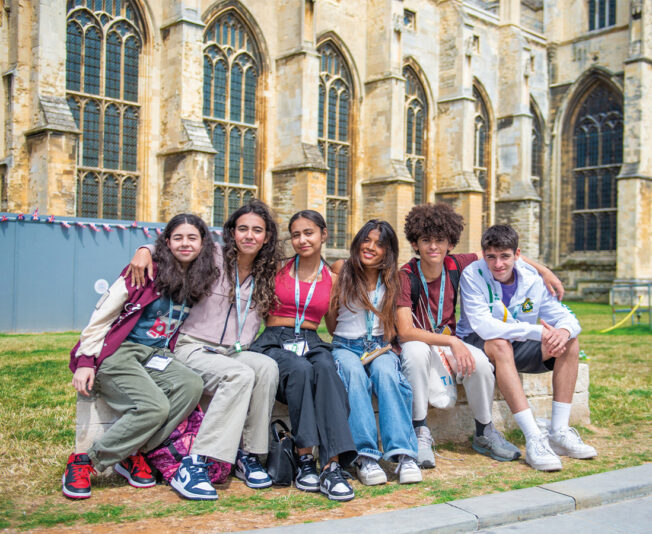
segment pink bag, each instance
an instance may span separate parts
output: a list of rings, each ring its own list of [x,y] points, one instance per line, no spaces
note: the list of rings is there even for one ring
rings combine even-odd
[[[165,481],[169,482],[175,474],[183,457],[188,455],[204,417],[204,414],[199,405],[172,433],[160,446],[147,453],[146,457],[150,465],[158,470]],[[209,477],[212,483],[220,484],[225,481],[231,470],[231,464],[211,459],[207,459]]]

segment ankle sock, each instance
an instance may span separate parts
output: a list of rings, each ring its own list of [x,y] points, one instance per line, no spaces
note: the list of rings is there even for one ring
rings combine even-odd
[[[515,420],[519,427],[522,431],[527,441],[542,434],[536,423],[532,412],[529,408],[513,414]]]
[[[555,433],[560,430],[568,427],[571,409],[572,404],[553,401],[552,404],[551,429],[551,433]]]
[[[413,426],[415,429],[422,426],[427,426],[426,424],[426,420],[425,418],[421,420],[413,420],[412,422]]]
[[[475,420],[476,432],[476,436],[481,437],[484,433],[484,429],[491,423],[481,423],[477,420]]]

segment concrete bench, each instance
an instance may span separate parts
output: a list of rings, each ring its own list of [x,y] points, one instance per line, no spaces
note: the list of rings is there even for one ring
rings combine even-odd
[[[428,415],[428,423],[432,430],[436,442],[465,442],[475,429],[473,417],[469,408],[463,387],[458,386],[458,401],[455,407],[449,410],[430,409]],[[99,397],[86,397],[77,395],[76,452],[85,452],[96,438],[102,435],[119,416]],[[550,418],[552,395],[552,372],[538,375],[524,374],[520,375],[529,403],[537,417]],[[587,364],[580,364],[571,413],[571,424],[590,424],[589,397],[589,368]],[[507,430],[516,426],[510,411],[504,399],[497,390],[492,411],[494,424],[501,430]],[[282,418],[289,424],[287,406],[277,402],[273,410],[273,418]],[[210,401],[209,397],[201,399],[204,406]]]

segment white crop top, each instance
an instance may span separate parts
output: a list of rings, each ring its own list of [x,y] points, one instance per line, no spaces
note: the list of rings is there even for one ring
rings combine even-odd
[[[348,304],[353,312],[343,305],[340,305],[338,312],[337,323],[334,335],[342,337],[346,339],[357,339],[362,337],[366,337],[367,333],[364,309],[356,302],[353,302]],[[374,315],[374,320],[372,332],[372,336],[383,336],[384,333],[382,325],[379,320],[378,316]],[[385,285],[382,283],[378,290],[378,308],[382,303],[385,292]],[[374,290],[368,293],[369,300],[373,303]]]

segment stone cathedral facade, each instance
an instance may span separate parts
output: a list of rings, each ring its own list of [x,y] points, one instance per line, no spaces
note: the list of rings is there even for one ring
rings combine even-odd
[[[413,204],[425,201],[449,201],[467,220],[458,251],[477,251],[482,230],[493,223],[511,223],[520,232],[523,252],[558,269],[572,295],[602,299],[614,281],[652,281],[652,0],[0,0],[0,204],[0,211],[29,212],[38,207],[43,214],[111,219],[164,221],[179,211],[193,211],[218,227],[240,204],[256,196],[273,205],[282,228],[295,210],[312,207],[326,215],[330,232],[329,257],[343,256],[353,233],[370,217],[385,218],[402,234],[403,219]]]

